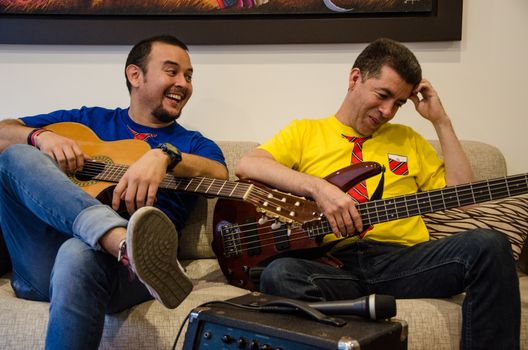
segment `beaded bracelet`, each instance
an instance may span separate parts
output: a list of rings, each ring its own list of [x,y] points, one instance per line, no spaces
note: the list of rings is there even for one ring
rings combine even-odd
[[[27,144],[38,148],[36,145],[35,141],[37,136],[42,133],[45,132],[50,131],[42,128],[35,128],[37,129],[34,129],[28,134],[27,139]]]

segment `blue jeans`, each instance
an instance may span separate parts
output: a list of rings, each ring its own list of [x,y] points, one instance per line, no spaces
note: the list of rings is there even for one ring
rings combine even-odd
[[[463,317],[460,349],[519,349],[520,329],[520,300],[518,279],[510,245],[504,234],[490,230],[480,229],[460,233],[443,239],[425,242],[412,247],[362,240],[336,250],[332,255],[344,262],[344,268],[338,269],[314,261],[292,258],[283,258],[272,261],[261,274],[260,288],[262,292],[296,299],[313,300],[331,300],[352,299],[374,293],[391,295],[397,298],[445,298],[464,292],[466,293],[462,308]]]
[[[25,299],[50,302],[50,313],[46,341],[46,349],[97,349],[102,335],[105,314],[121,311],[131,306],[152,298],[145,287],[138,279],[130,280],[127,268],[117,262],[116,258],[102,251],[98,241],[109,230],[116,227],[126,227],[127,222],[110,208],[92,197],[71,182],[52,159],[33,147],[25,145],[12,145],[0,154],[0,221],[5,241],[13,264],[12,286],[17,296]]]

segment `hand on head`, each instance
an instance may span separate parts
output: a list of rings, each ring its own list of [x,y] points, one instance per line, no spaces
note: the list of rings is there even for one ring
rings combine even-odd
[[[449,119],[443,107],[440,99],[436,91],[428,80],[424,79],[415,87],[412,94],[409,98],[414,104],[417,112],[423,117],[434,124]]]

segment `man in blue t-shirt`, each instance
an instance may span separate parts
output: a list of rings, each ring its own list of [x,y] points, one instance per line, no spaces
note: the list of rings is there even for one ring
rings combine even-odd
[[[176,308],[192,289],[192,284],[177,260],[178,236],[194,203],[195,196],[181,192],[171,192],[159,188],[167,173],[182,177],[202,176],[223,179],[228,178],[223,154],[217,145],[197,132],[187,130],[176,122],[191,95],[193,70],[186,45],[172,36],[159,36],[141,41],[131,49],[125,67],[125,76],[130,95],[130,108],[111,110],[97,107],[55,111],[51,113],[0,122],[0,223],[13,266],[12,285],[17,297],[50,302],[50,314],[45,348],[97,348],[100,342],[106,313],[118,312],[154,297],[168,308]],[[67,176],[93,162],[89,155],[83,152],[78,141],[44,128],[59,122],[75,122],[87,126],[103,141],[138,139],[149,143],[150,149],[130,165],[119,179],[107,203],[102,203],[77,186]],[[130,216],[128,220],[117,213],[122,202]]]

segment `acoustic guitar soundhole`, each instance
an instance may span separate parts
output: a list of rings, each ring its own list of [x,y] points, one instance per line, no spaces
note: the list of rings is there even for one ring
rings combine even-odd
[[[84,166],[82,170],[78,171],[72,176],[70,176],[71,181],[77,185],[81,187],[85,186],[89,186],[94,184],[98,181],[92,180],[105,169],[105,164],[114,164],[110,157],[104,156],[94,156],[91,161],[87,161]]]

